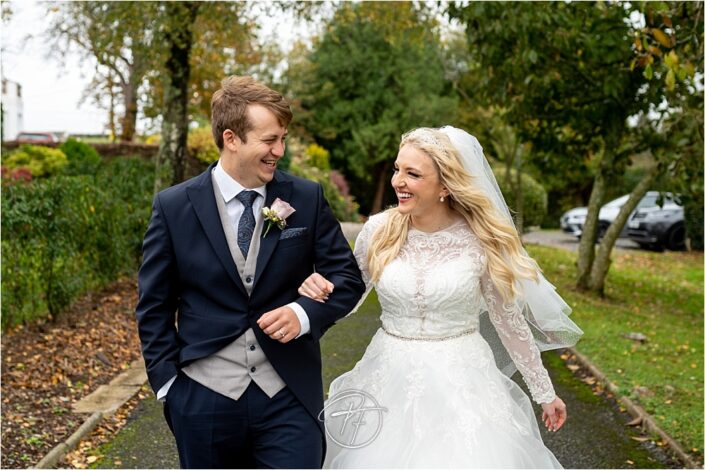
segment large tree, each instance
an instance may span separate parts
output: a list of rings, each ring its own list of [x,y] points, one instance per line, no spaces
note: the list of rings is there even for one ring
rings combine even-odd
[[[331,152],[331,163],[352,180],[353,191],[364,213],[375,213],[382,209],[401,133],[419,126],[437,126],[451,121],[456,108],[455,99],[444,96],[447,83],[444,78],[441,48],[436,22],[410,2],[363,2],[342,4],[326,27],[322,37],[315,41],[312,52],[294,58],[286,77],[289,91],[295,98],[297,120],[312,137]]]
[[[590,275],[595,257],[595,246],[599,208],[603,204],[607,188],[623,174],[633,150],[625,141],[630,134],[626,119],[646,107],[636,98],[645,81],[641,72],[628,68],[633,56],[627,10],[620,4],[576,2],[572,3],[498,3],[479,2],[450,8],[451,15],[465,23],[471,56],[481,67],[482,75],[476,95],[485,100],[506,108],[508,122],[549,161],[570,160],[575,165],[586,165],[594,172],[588,215],[581,241],[578,265],[578,285],[583,288],[590,288]]]
[[[182,10],[168,2],[54,2],[49,5],[51,24],[48,32],[52,43],[52,51],[58,51],[62,57],[72,50],[81,51],[83,58],[97,61],[96,73],[83,95],[108,108],[111,127],[116,127],[122,141],[130,141],[134,137],[138,112],[149,118],[162,118],[167,80],[169,76],[168,63],[173,57],[172,43],[169,37],[176,24],[171,10]],[[196,15],[190,28],[189,78],[188,91],[189,117],[198,116],[206,119],[209,115],[210,98],[225,75],[249,73],[268,62],[265,58],[276,53],[271,47],[261,46],[256,40],[257,29],[250,4],[239,2],[199,2]],[[120,115],[117,126],[113,125],[113,115]]]
[[[114,118],[116,101],[121,101],[119,124],[119,138],[123,141],[132,141],[135,134],[140,88],[147,72],[157,67],[159,54],[153,40],[154,36],[153,22],[157,12],[155,2],[56,2],[49,5],[50,23],[48,31],[52,42],[51,53],[59,52],[61,57],[74,50],[78,50],[84,59],[91,59],[97,62],[96,74],[83,95],[92,98],[99,104],[104,104],[105,99],[109,99],[110,127],[115,130]]]
[[[586,164],[593,174],[588,215],[583,231],[578,262],[578,287],[602,293],[610,262],[610,253],[630,213],[657,178],[680,159],[664,133],[664,116],[682,108],[678,101],[688,102],[698,87],[694,84],[696,63],[692,58],[702,54],[702,3],[688,5],[684,2],[669,4],[665,2],[632,4],[575,2],[526,4],[516,2],[507,4],[481,3],[450,7],[450,14],[465,23],[471,55],[485,73],[476,91],[479,97],[508,108],[507,118],[524,139],[530,140],[552,165],[572,160],[575,165]],[[604,235],[597,256],[595,250],[599,209],[609,188],[621,179],[635,154],[646,154],[650,162],[619,215]],[[661,114],[661,121],[655,121],[649,112],[664,105],[669,112]],[[642,118],[639,126],[628,122],[638,116]],[[646,17],[645,26],[638,23],[640,12]],[[660,78],[662,86],[649,82],[655,77]],[[688,50],[695,52],[685,60]],[[681,47],[683,54],[674,51]]]
[[[168,2],[162,5],[163,21],[159,35],[168,49],[165,65],[164,88],[164,100],[162,118],[162,139],[157,160],[157,170],[155,182],[155,192],[166,186],[170,186],[183,181],[187,147],[188,123],[188,88],[190,76],[190,56],[193,43],[193,28],[201,3],[189,2]]]
[[[161,98],[162,140],[157,161],[157,176],[155,180],[155,190],[181,182],[185,176],[185,168],[189,122],[198,117],[207,119],[210,115],[210,98],[224,76],[245,71],[261,58],[256,47],[252,47],[254,23],[248,20],[246,13],[247,4],[235,2],[209,2],[188,1],[184,2],[164,2],[160,4],[160,18],[156,36],[165,48],[163,76],[153,78],[153,99]]]
[[[260,69],[277,60],[278,49],[269,44],[262,44],[257,38],[258,28],[251,6],[243,2],[199,2],[199,7],[191,29],[191,50],[189,56],[189,67],[190,71],[188,88],[189,104],[188,110],[190,118],[207,120],[210,116],[210,101],[213,93],[219,88],[222,78],[234,74],[249,74],[258,73],[262,77]],[[162,69],[155,69],[147,75],[146,82],[149,93],[144,96],[144,112],[146,117],[155,118],[161,116],[163,108],[165,88],[165,78]]]
[[[641,87],[636,98],[648,108],[649,113],[642,113],[638,125],[631,128],[630,152],[648,152],[652,162],[604,235],[589,274],[587,285],[592,290],[603,294],[606,277],[611,263],[610,253],[631,212],[658,177],[665,174],[675,182],[670,186],[678,191],[686,205],[686,217],[698,220],[698,224],[689,224],[692,239],[702,247],[702,228],[693,236],[693,227],[702,226],[702,176],[703,136],[702,132],[703,26],[703,7],[701,2],[679,2],[651,4],[644,2],[635,4],[633,12],[644,16],[644,25],[635,24],[631,35],[636,56],[631,63],[631,69],[642,71],[647,81],[646,86]],[[691,186],[693,181],[700,183]]]
[[[686,230],[692,249],[703,250],[703,96],[705,72],[703,68],[704,22],[704,2],[678,1],[674,2],[636,2],[633,7],[643,16],[643,23],[638,25],[634,33],[634,57],[631,66],[642,71],[647,80],[647,87],[639,98],[649,104],[649,114],[641,116],[639,130],[664,168],[668,183],[663,187],[679,194],[685,210]]]

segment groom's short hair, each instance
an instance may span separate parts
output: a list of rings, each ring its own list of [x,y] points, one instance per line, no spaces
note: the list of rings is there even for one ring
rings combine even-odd
[[[228,129],[233,131],[242,141],[246,143],[246,134],[253,128],[247,113],[247,105],[258,104],[270,110],[277,118],[281,126],[287,127],[291,121],[293,116],[289,103],[281,94],[248,76],[229,76],[222,80],[220,89],[215,92],[211,101],[211,120],[212,130],[216,145],[222,151],[224,146],[223,137],[223,132]]]

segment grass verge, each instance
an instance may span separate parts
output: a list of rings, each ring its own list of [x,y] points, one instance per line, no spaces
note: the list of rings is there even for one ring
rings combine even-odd
[[[655,253],[638,251],[615,253],[606,285],[605,299],[577,291],[574,286],[576,254],[555,248],[529,246],[528,251],[540,263],[546,275],[573,309],[573,319],[586,333],[577,346],[578,350],[588,356],[619,388],[620,393],[638,402],[653,416],[662,428],[698,458],[702,458],[703,422],[703,253]],[[647,337],[645,343],[626,338],[630,333],[641,333]]]

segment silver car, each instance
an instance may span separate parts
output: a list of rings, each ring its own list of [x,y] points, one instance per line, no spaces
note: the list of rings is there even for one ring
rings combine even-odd
[[[560,219],[560,225],[562,230],[579,238],[581,237],[588,210],[587,207],[577,207],[569,210],[562,215]],[[598,218],[598,239],[602,237],[617,216],[622,206],[627,202],[629,195],[627,194],[611,201],[604,205],[600,210]],[[641,200],[634,211],[629,216],[628,221],[631,220],[635,213],[641,209],[646,209],[655,207],[659,207],[657,203],[659,199],[660,192],[656,191],[649,191]],[[624,237],[628,237],[628,222],[623,229],[619,236]],[[671,194],[665,193],[666,197],[669,198]]]

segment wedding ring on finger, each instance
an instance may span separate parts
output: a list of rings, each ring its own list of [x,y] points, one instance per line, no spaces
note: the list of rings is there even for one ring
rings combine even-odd
[[[282,339],[286,336],[286,335],[287,334],[280,329],[278,332],[281,340]]]

